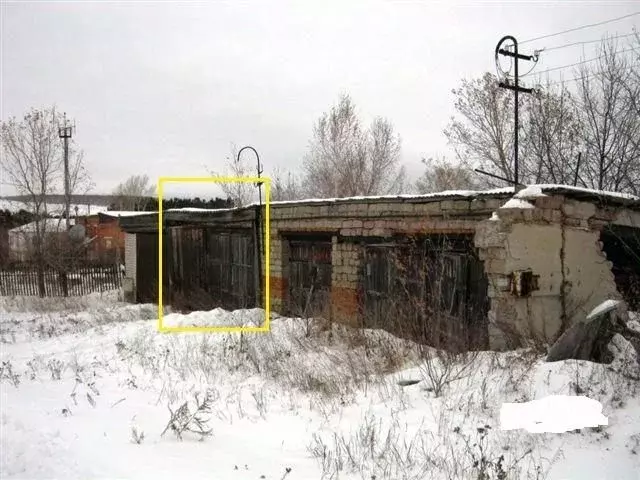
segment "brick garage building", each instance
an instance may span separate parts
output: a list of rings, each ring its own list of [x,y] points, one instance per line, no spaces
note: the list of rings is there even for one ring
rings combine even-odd
[[[633,254],[610,239],[620,239],[623,231],[627,240],[640,232],[640,198],[609,194],[599,194],[569,187],[541,186],[536,190],[527,189],[514,198],[511,188],[480,192],[445,192],[431,195],[274,202],[270,210],[270,305],[275,312],[291,315],[316,315],[357,326],[380,328],[436,345],[458,348],[508,347],[534,335],[552,339],[593,305],[612,296],[630,296],[615,268],[626,271],[629,286],[640,276],[640,269],[633,269]],[[165,212],[164,277],[165,302],[187,309],[252,307],[265,305],[261,292],[264,243],[256,206],[226,210],[169,210]],[[157,213],[119,219],[131,246],[125,266],[139,301],[157,301]],[[617,259],[618,266],[604,262],[605,253]]]
[[[77,218],[77,222],[85,227],[86,231],[85,235],[88,241],[87,246],[87,258],[90,262],[99,263],[104,263],[123,262],[125,251],[125,231],[120,227],[119,218],[139,214],[139,212],[130,212],[108,211]]]

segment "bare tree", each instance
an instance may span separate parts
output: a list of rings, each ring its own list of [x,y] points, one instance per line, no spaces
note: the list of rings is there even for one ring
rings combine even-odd
[[[575,107],[574,98],[563,83],[556,87],[547,81],[546,86],[538,89],[535,93],[527,97],[524,103],[524,119],[521,158],[525,160],[521,162],[523,177],[533,183],[573,184],[576,172],[578,155],[580,148],[580,122]]]
[[[117,210],[136,211],[141,210],[146,204],[149,198],[154,195],[155,190],[150,184],[150,180],[148,175],[133,175],[116,187],[113,193],[116,197],[116,206]]]
[[[246,206],[255,198],[256,192],[256,188],[253,183],[241,182],[226,182],[219,184],[226,198],[230,198],[236,207]],[[238,158],[238,147],[233,143],[231,146],[230,157],[227,157],[224,169],[222,173],[214,171],[210,172],[213,176],[236,177],[256,177],[256,171],[251,168],[244,157]]]
[[[624,87],[627,91],[627,96],[631,105],[632,110],[635,111],[636,115],[640,116],[640,31],[636,31],[634,38],[631,43],[631,46],[634,50],[631,56],[631,59],[629,63],[630,69],[630,74],[627,82]]]
[[[640,191],[640,118],[637,107],[640,90],[637,79],[638,59],[633,62],[619,53],[613,43],[607,40],[603,42],[597,63],[585,62],[578,71],[579,81],[576,94],[572,95],[564,84],[557,86],[548,82],[535,93],[521,98],[521,140],[519,156],[521,181],[525,183],[549,183],[572,184],[577,181],[581,186],[634,193]],[[498,79],[488,73],[480,79],[462,82],[462,86],[454,90],[456,114],[445,131],[460,160],[506,178],[513,178],[513,94],[498,86]],[[578,154],[581,158],[578,172]]]
[[[368,129],[364,130],[356,114],[355,107],[349,96],[343,95],[337,106],[332,107],[329,113],[324,113],[315,125],[309,151],[304,161],[304,176],[303,183],[305,191],[308,195],[325,198],[398,193],[403,189],[405,170],[400,164],[400,139],[394,132],[392,124],[386,119],[376,118]]]
[[[300,182],[296,175],[289,171],[284,171],[277,167],[276,166],[271,177],[271,201],[283,201],[298,200],[303,197]]]
[[[61,140],[58,134],[58,129],[62,124],[62,116],[53,108],[31,109],[21,120],[14,117],[2,123],[0,131],[3,150],[3,159],[1,167],[17,193],[28,198],[27,204],[36,221],[32,247],[38,274],[39,295],[45,294],[44,277],[44,266],[54,263],[59,264],[65,259],[54,258],[52,249],[48,248],[50,235],[47,228],[54,223],[45,220],[49,215],[47,200],[48,196],[57,192],[64,182],[64,163]],[[84,187],[89,188],[89,177],[83,165],[83,153],[77,150],[71,142],[69,161],[70,186],[72,192]]]
[[[498,78],[487,72],[482,78],[471,80],[463,80],[460,88],[452,90],[455,97],[455,108],[458,116],[453,117],[444,132],[447,138],[454,148],[459,160],[506,178],[513,178],[513,140],[514,136],[513,109],[513,95],[505,89],[498,87]]]
[[[578,70],[579,78],[577,100],[578,109],[581,114],[582,137],[586,158],[580,173],[581,185],[598,189],[634,193],[640,193],[640,145],[638,141],[640,137],[640,117],[635,107],[638,86],[634,84],[634,67],[637,73],[637,63],[618,52],[615,41],[607,39],[601,45],[597,62],[592,67],[584,63]]]
[[[421,160],[425,167],[425,172],[416,182],[416,190],[420,193],[428,193],[439,192],[449,190],[470,190],[478,188],[480,185],[477,178],[471,169],[461,164],[453,163],[444,158],[436,159],[430,158]]]

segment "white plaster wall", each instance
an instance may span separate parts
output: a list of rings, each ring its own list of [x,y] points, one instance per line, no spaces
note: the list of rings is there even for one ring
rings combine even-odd
[[[532,292],[530,297],[521,298],[514,296],[507,292],[505,299],[511,308],[506,305],[502,305],[506,315],[499,315],[501,322],[508,321],[507,315],[517,315],[512,321],[519,332],[544,340],[552,338],[556,335],[561,325],[562,306],[560,298],[560,288],[562,281],[561,259],[560,254],[562,246],[562,228],[558,225],[548,225],[519,223],[512,225],[512,229],[507,235],[505,245],[506,249],[505,272],[510,273],[515,271],[531,269],[535,275],[539,275],[538,283],[539,289]]]
[[[521,335],[544,341],[553,341],[560,331],[564,309],[568,326],[583,319],[593,308],[606,299],[619,298],[610,264],[601,250],[599,243],[599,232],[577,227],[562,226],[558,224],[514,223],[504,234],[504,260],[484,260],[490,272],[507,275],[515,271],[531,269],[535,275],[539,275],[538,284],[539,288],[528,297],[518,297],[507,291],[495,289],[492,300],[490,322],[499,325],[510,325]],[[501,343],[499,332],[492,329],[492,349]],[[564,268],[565,296],[564,308],[562,300],[563,264]]]
[[[581,320],[599,304],[608,299],[621,299],[621,296],[617,290],[614,277],[611,270],[612,266],[602,251],[599,244],[600,236],[599,232],[579,229],[567,228],[565,236],[567,245],[565,259],[565,278],[568,283],[567,288],[567,308],[571,323]]]

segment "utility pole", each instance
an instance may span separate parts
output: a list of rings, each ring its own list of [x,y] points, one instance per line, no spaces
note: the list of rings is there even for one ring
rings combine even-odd
[[[59,127],[59,137],[63,139],[64,145],[64,182],[65,202],[65,206],[66,228],[68,233],[70,226],[70,189],[69,166],[69,139],[72,138],[72,127],[67,125],[66,113],[64,113],[63,127]]]
[[[514,58],[514,86],[507,81],[503,81],[499,82],[499,87],[515,91],[514,113],[515,119],[514,157],[514,177],[513,181],[516,192],[520,188],[519,175],[518,148],[519,112],[519,92],[532,93],[533,89],[519,86],[519,60],[524,60],[537,62],[537,55],[523,55],[518,52],[518,44],[516,38],[510,35],[506,35],[498,43],[495,49],[496,64],[498,61],[498,55],[501,55]],[[513,44],[513,51],[501,47],[504,42],[510,40]]]
[[[59,128],[59,137],[63,139],[64,145],[64,181],[65,203],[65,210],[66,232],[65,240],[68,240],[70,227],[70,189],[69,166],[69,140],[72,136],[72,127],[67,124],[66,114],[65,112],[63,119],[63,126]],[[60,260],[60,278],[64,295],[66,298],[68,295],[68,280],[66,268],[67,268],[67,259],[65,254]],[[68,249],[68,243],[66,241],[63,252],[66,254]]]

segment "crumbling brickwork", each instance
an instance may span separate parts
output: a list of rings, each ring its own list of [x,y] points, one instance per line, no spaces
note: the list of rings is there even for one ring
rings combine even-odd
[[[514,199],[497,210],[493,217],[480,223],[476,231],[475,243],[484,262],[490,285],[491,309],[489,313],[490,345],[495,349],[512,347],[533,341],[548,343],[554,340],[569,326],[585,317],[588,312],[604,300],[620,298],[611,269],[611,262],[607,261],[600,242],[600,231],[605,225],[613,223],[633,224],[640,228],[640,213],[618,208],[605,208],[591,202],[573,200],[559,195],[542,195],[527,199]],[[524,278],[519,272],[528,272],[532,282],[531,291],[518,291]]]
[[[640,198],[560,186],[531,186],[514,196],[511,189],[486,192],[457,192],[415,197],[363,198],[273,203],[270,208],[269,251],[270,305],[278,313],[327,315],[333,320],[360,326],[375,315],[377,326],[387,324],[391,316],[398,314],[392,301],[405,295],[422,303],[410,316],[426,330],[434,327],[419,310],[429,308],[427,295],[429,278],[442,289],[438,299],[451,292],[463,293],[465,298],[457,300],[465,312],[456,312],[462,332],[473,323],[483,329],[472,334],[486,338],[486,287],[488,279],[490,348],[496,349],[519,345],[529,341],[551,342],[569,326],[582,319],[597,303],[636,291],[632,283],[640,268],[614,272],[603,247],[606,235],[616,235],[611,226],[640,232]],[[215,235],[216,230],[233,229],[255,234],[257,208],[252,207],[211,211],[168,211],[165,216],[174,225],[195,225]],[[442,260],[442,269],[427,275],[398,273],[398,266],[386,259],[410,245],[419,245],[419,255],[410,256],[412,264],[434,269]],[[145,217],[121,218],[131,231],[144,235],[157,229],[157,215],[149,214]],[[429,244],[430,237],[442,239],[442,234],[452,239],[473,236],[477,253],[464,241],[455,246],[456,252],[439,251]],[[620,254],[620,247],[606,240],[618,266],[637,254]],[[469,307],[478,313],[472,320],[468,313]],[[130,263],[127,259],[127,277],[132,275]],[[619,292],[620,277],[626,282]]]
[[[506,195],[497,195],[497,199],[489,197],[463,198],[450,197],[444,199],[416,198],[383,200],[379,199],[366,199],[341,202],[276,203],[271,206],[270,288],[272,308],[276,311],[286,311],[289,282],[287,260],[289,254],[287,248],[289,234],[326,234],[332,236],[331,316],[337,321],[357,325],[362,323],[358,291],[362,257],[362,248],[359,242],[369,239],[389,239],[395,236],[407,236],[433,234],[474,234],[477,223],[488,217],[507,200]]]

